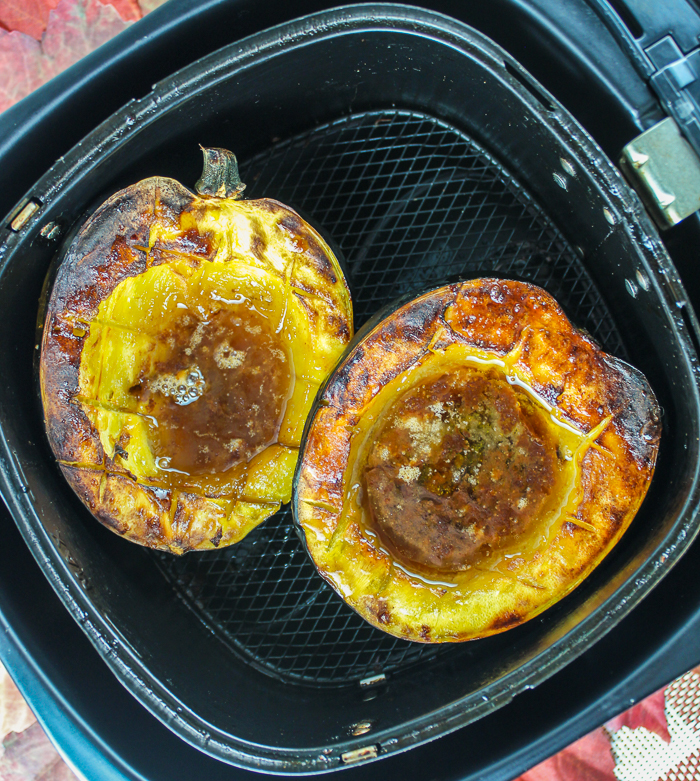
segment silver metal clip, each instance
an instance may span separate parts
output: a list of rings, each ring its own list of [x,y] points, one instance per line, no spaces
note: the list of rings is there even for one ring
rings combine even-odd
[[[626,145],[622,151],[621,166],[629,181],[633,185],[660,227],[667,228],[675,225],[700,208],[700,157],[682,135],[674,119],[669,117],[661,121]]]

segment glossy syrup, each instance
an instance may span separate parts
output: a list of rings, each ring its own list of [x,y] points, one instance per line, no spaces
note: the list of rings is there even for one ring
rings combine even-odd
[[[160,469],[190,475],[221,473],[238,464],[248,461],[276,440],[291,385],[291,368],[289,359],[272,330],[267,319],[253,309],[240,305],[209,312],[206,318],[195,316],[190,309],[184,309],[161,337],[169,346],[167,358],[158,362],[130,391],[138,398],[141,410],[159,422],[151,433],[153,454]]]
[[[512,572],[535,557],[547,547],[568,520],[574,520],[581,497],[581,459],[605,428],[606,421],[587,435],[580,431],[534,391],[515,371],[516,351],[504,358],[470,354],[461,348],[430,356],[412,369],[413,376],[404,376],[384,388],[355,431],[352,442],[350,483],[358,486],[352,501],[347,501],[342,512],[340,529],[356,523],[368,544],[390,561],[391,568],[403,572],[416,586],[436,590],[458,587],[471,582],[489,581],[495,577],[518,577]],[[372,447],[400,399],[425,380],[435,377],[435,372],[453,371],[462,367],[499,374],[502,381],[514,389],[523,419],[540,440],[556,453],[549,489],[536,517],[524,534],[504,534],[494,544],[488,543],[458,569],[446,569],[428,566],[411,558],[386,534],[378,523],[369,500],[364,477]],[[498,493],[499,487],[497,480],[492,490]]]

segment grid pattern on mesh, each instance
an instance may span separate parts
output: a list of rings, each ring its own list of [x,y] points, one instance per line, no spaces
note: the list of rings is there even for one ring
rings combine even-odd
[[[491,275],[523,279],[544,287],[562,304],[573,321],[588,330],[607,350],[624,358],[625,351],[608,309],[577,256],[545,214],[498,162],[469,138],[433,117],[393,109],[350,116],[277,145],[240,165],[249,198],[273,196],[296,209],[338,246],[346,264],[357,327],[393,299],[451,279]],[[367,625],[318,577],[292,528],[291,511],[283,510],[230,549],[177,558],[158,556],[161,569],[180,594],[210,628],[255,666],[286,680],[342,684],[405,667],[438,652],[436,648],[395,639]]]
[[[351,610],[317,574],[293,528],[291,511],[286,508],[235,545],[220,551],[204,553],[174,561],[165,555],[160,555],[161,563],[181,594],[210,626],[221,632],[229,643],[257,667],[287,679],[321,683],[354,681],[414,662],[437,649],[396,639],[373,628]]]

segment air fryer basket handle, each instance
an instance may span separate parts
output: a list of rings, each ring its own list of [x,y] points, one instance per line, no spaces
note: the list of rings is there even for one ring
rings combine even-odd
[[[673,117],[686,138],[700,156],[700,32],[700,9],[693,0],[586,0],[602,20],[627,54],[642,77],[654,91],[668,115]]]

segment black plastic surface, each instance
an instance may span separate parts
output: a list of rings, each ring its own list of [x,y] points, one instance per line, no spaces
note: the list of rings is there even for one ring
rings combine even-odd
[[[682,133],[700,156],[700,15],[700,11],[692,0],[666,0],[662,3],[651,0],[590,0],[591,4],[633,62],[641,76],[657,94],[664,109],[677,123]]]
[[[693,617],[696,611],[691,576],[680,580],[675,576],[679,569],[691,574],[687,557],[670,577],[671,585],[665,590],[665,583],[620,626],[632,628],[624,635],[619,627],[596,647],[603,646],[599,656],[592,656],[590,651],[581,659],[593,658],[588,667],[577,662],[549,682],[520,698],[489,719],[490,728],[499,736],[498,744],[492,748],[483,731],[470,732],[476,725],[438,743],[410,752],[415,765],[399,757],[395,760],[385,760],[377,772],[389,767],[388,762],[399,772],[408,774],[417,767],[431,767],[445,777],[473,777],[469,768],[479,767],[481,772],[490,768],[493,778],[507,778],[580,734],[606,717],[626,706],[630,693],[638,697],[651,690],[696,662],[695,655],[697,632]],[[174,747],[169,734],[147,716],[144,720],[134,719],[142,733],[130,730],[129,718],[115,726],[113,718],[102,732],[109,742],[120,746],[121,759],[114,762],[123,770],[123,757],[128,757],[150,777],[174,778],[171,765],[171,775],[158,775],[162,767],[168,767],[166,752],[173,753],[183,764],[178,768],[185,768],[181,777],[190,777],[193,772],[204,770],[208,773],[215,767],[221,767],[189,749],[182,756]],[[83,641],[77,629],[71,627],[65,626],[66,654],[59,665],[53,665],[45,637],[29,650],[42,659],[42,666],[54,673],[65,664],[64,671],[70,669],[68,662],[76,652],[69,639],[71,633],[78,648]],[[72,681],[64,673],[57,673],[63,690],[70,692],[69,697],[88,710],[95,722],[100,723],[95,706],[87,692],[88,685],[81,677],[82,668],[73,671]],[[100,755],[89,742],[93,738],[85,731],[76,735],[63,731],[63,742],[78,754],[90,756],[90,761],[98,762]],[[691,256],[691,244],[697,233],[695,225],[684,226],[684,234],[677,233],[673,239],[678,257]],[[28,611],[13,612],[12,606],[18,599],[12,588],[8,588],[4,609],[13,615],[14,623],[32,633],[32,622],[28,617]],[[13,669],[12,658],[17,659],[17,649],[25,643],[26,634],[17,642],[7,640],[11,635],[5,634],[6,644],[1,649],[6,662]],[[568,678],[565,674],[569,670],[592,671],[600,686],[582,685],[573,673]],[[471,752],[465,757],[456,738],[466,733],[475,739],[466,738],[468,744],[479,746],[478,758]],[[88,670],[91,657],[96,681],[103,677],[97,671],[100,667],[92,650],[85,646],[86,652],[81,662]],[[146,736],[165,746],[161,759],[154,760],[152,746],[146,747]],[[30,670],[16,663],[14,670],[27,669],[25,684],[31,689],[33,679]],[[449,764],[438,760],[440,746],[450,754]],[[519,737],[533,741],[528,749],[519,751]],[[515,721],[508,727],[508,712],[516,714],[520,720],[517,730]],[[509,753],[503,758],[504,747],[501,737],[505,732],[508,736]],[[514,705],[527,699],[527,711],[520,712]],[[655,623],[655,632],[651,634],[643,629],[650,621]],[[616,645],[609,639],[613,636],[627,638]],[[623,660],[614,652],[616,648],[624,648]],[[610,673],[601,680],[600,670],[610,669]],[[104,777],[93,767],[90,774],[94,777]],[[119,705],[117,696],[117,707],[127,708],[128,697]],[[360,771],[345,771],[352,773],[372,773],[370,768]],[[33,699],[36,703],[40,698],[35,687]],[[668,604],[673,604],[679,611],[668,611]],[[660,653],[663,664],[653,656],[656,651]],[[666,590],[666,600],[655,596]],[[53,730],[59,729],[60,722],[54,719]],[[561,688],[555,690],[553,682],[558,680]],[[639,614],[639,624],[630,623]],[[30,571],[32,566],[24,566],[21,571]],[[239,772],[225,767],[228,774]],[[596,702],[601,703],[601,711],[596,710]],[[585,70],[590,64],[577,64]],[[504,720],[493,720],[502,713]],[[591,707],[587,709],[585,704],[590,698]],[[52,599],[47,598],[42,601],[48,605]],[[614,127],[624,127],[624,120]],[[523,724],[529,725],[527,731],[523,731]],[[614,51],[610,56],[612,62],[615,58]],[[651,602],[652,608],[644,610]],[[613,664],[618,659],[622,664]],[[437,750],[429,753],[434,746]]]
[[[345,262],[357,329],[389,303],[447,279],[499,275],[546,287],[578,325],[586,329],[610,353],[624,359],[628,355],[612,314],[581,260],[557,228],[497,160],[457,130],[427,115],[394,109],[355,114],[315,128],[293,140],[280,143],[242,164],[251,199],[273,192],[279,199],[312,216],[325,235],[335,237]],[[291,508],[285,508],[234,547],[193,557],[158,556],[160,566],[187,604],[232,650],[282,680],[332,684],[356,682],[380,674],[389,675],[450,648],[410,643],[375,630],[346,606],[319,576],[292,527]]]
[[[3,361],[14,382],[1,392],[4,496],[28,542],[67,606],[122,682],[176,732],[203,750],[240,766],[288,772],[319,772],[341,766],[345,752],[372,744],[382,756],[408,748],[482,717],[555,672],[613,627],[659,580],[696,534],[698,391],[693,348],[679,309],[688,306],[683,291],[646,215],[614,169],[518,65],[481,36],[442,17],[399,7],[375,6],[368,26],[363,7],[309,18],[221,52],[166,81],[145,98],[125,108],[56,165],[32,190],[41,207],[30,226],[8,237],[0,284],[0,302],[9,314],[15,301],[36,299],[54,246],[40,235],[44,224],[73,225],[93,203],[122,186],[157,172],[193,182],[197,143],[235,148],[244,163],[252,153],[271,154],[269,145],[352,112],[391,105],[432,115],[445,125],[441,132],[472,135],[512,172],[524,188],[522,209],[536,214],[538,202],[582,258],[587,274],[577,270],[574,258],[557,272],[556,253],[526,240],[495,248],[478,269],[484,275],[498,269],[499,251],[541,269],[534,277],[570,307],[593,286],[603,296],[619,328],[632,363],[645,372],[666,412],[664,442],[655,483],[632,528],[603,564],[566,600],[510,633],[457,647],[410,670],[394,670],[378,696],[368,701],[360,687],[317,688],[270,679],[219,643],[159,578],[146,551],[120,541],[97,526],[64,483],[46,450],[38,413],[29,394],[33,348],[25,311],[6,317]],[[345,163],[318,152],[330,171],[330,192],[309,185],[307,192],[367,221],[368,236],[382,225],[364,214],[365,200],[351,196]],[[407,186],[426,186],[414,161],[427,153],[409,134],[394,141],[401,151],[387,170],[403,170]],[[434,264],[431,249],[422,247],[410,216],[396,242],[413,241],[425,272]],[[469,275],[468,249],[448,246],[444,264]],[[394,276],[397,259],[374,248],[378,272]],[[374,279],[362,260],[346,255],[351,275]],[[386,178],[373,152],[364,161],[366,177]],[[465,160],[445,146],[443,172]],[[353,724],[372,723],[371,736],[355,733]],[[303,210],[323,220],[323,212],[302,201]],[[489,235],[485,225],[476,220],[474,231]],[[469,223],[466,207],[456,217]],[[597,329],[600,317],[584,324]],[[497,196],[487,209],[498,211]]]
[[[301,16],[338,5],[328,0],[298,0],[293,4],[281,2],[260,3],[253,0],[170,0],[136,24],[0,115],[0,214],[5,215],[34,182],[60,157],[109,115],[129,101],[146,96],[153,84],[202,56],[253,33]],[[613,160],[628,140],[664,116],[656,100],[595,10],[584,0],[491,0],[487,3],[476,0],[424,0],[412,4],[435,10],[476,27],[505,48],[554,94],[594,136]]]
[[[700,596],[697,592],[697,572],[700,567],[700,547],[695,546],[646,600],[599,643],[553,677],[487,717],[444,738],[375,764],[344,770],[342,777],[354,781],[380,781],[397,778],[413,781],[509,781],[697,664],[700,644]],[[4,506],[0,502],[0,526],[5,544],[0,547],[0,656],[41,721],[66,758],[89,781],[189,781],[195,777],[217,781],[254,781],[262,776],[221,763],[192,748],[150,715],[119,683],[64,608],[30,555]]]

